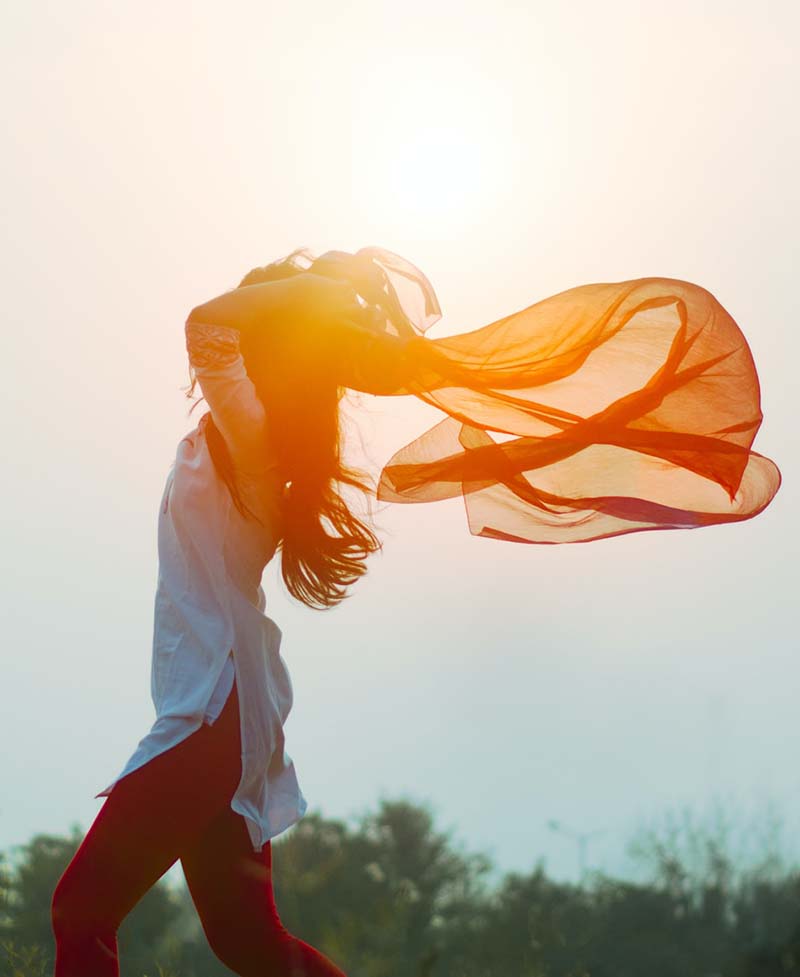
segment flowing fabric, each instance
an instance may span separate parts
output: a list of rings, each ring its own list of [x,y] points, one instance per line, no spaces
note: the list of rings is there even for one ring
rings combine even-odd
[[[328,251],[310,270],[349,280],[376,317],[372,342],[341,341],[342,365],[348,386],[379,395],[413,395],[441,409],[448,416],[391,457],[380,474],[378,499],[413,504],[463,496],[471,534],[524,543],[580,542],[643,530],[689,528],[749,519],[763,510],[780,487],[777,465],[751,449],[762,418],[758,377],[749,346],[733,318],[707,289],[685,281],[658,277],[574,287],[468,333],[436,339],[425,338],[425,331],[442,316],[430,281],[410,262],[381,248],[364,248],[354,255]]]

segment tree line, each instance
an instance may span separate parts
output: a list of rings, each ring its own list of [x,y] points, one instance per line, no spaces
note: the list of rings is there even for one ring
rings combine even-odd
[[[310,812],[291,832],[273,842],[274,886],[281,919],[289,930],[321,949],[352,977],[794,977],[800,977],[800,871],[771,855],[746,868],[738,866],[719,835],[695,829],[688,846],[678,832],[645,832],[636,847],[650,872],[646,882],[626,881],[595,872],[576,885],[550,879],[541,864],[529,873],[512,872],[490,884],[492,865],[487,856],[463,852],[437,825],[429,808],[402,799],[384,801],[353,825]],[[0,858],[0,977],[50,977],[54,955],[49,906],[55,884],[83,838],[77,826],[69,836],[39,835]],[[121,977],[228,977],[232,972],[220,964],[208,947],[187,890],[160,882],[153,887],[124,921],[119,932]]]

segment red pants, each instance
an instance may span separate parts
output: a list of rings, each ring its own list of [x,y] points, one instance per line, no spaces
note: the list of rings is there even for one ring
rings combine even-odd
[[[254,853],[244,819],[229,807],[241,774],[238,699],[235,684],[222,712],[213,726],[205,725],[174,747],[157,756],[116,783],[56,887],[52,902],[52,921],[56,942],[55,977],[119,977],[116,929],[141,897],[180,858],[194,904],[212,950],[227,967],[244,977],[346,977],[337,967],[312,947],[290,934],[281,924],[274,900],[271,873],[271,845],[267,843],[260,854]]]

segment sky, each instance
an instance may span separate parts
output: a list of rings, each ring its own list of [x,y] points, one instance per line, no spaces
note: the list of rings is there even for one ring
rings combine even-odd
[[[355,819],[389,797],[426,804],[464,850],[486,852],[501,871],[529,871],[541,861],[556,878],[577,878],[576,834],[589,833],[587,867],[619,875],[636,874],[628,845],[636,833],[681,809],[703,814],[720,805],[751,841],[770,817],[784,825],[787,858],[798,826],[798,545],[797,324],[798,130],[796,119],[800,9],[795,2],[547,3],[253,3],[31,2],[0,12],[4,307],[2,538],[3,708],[0,714],[0,850],[92,821],[103,801],[93,797],[117,775],[155,718],[149,686],[158,500],[179,439],[189,428],[183,324],[190,308],[234,286],[246,271],[305,245],[315,252],[378,245],[405,256],[428,274],[444,312],[431,337],[471,330],[574,285],[660,275],[697,282],[713,293],[742,327],[759,370],[765,419],[754,446],[781,467],[784,484],[771,506],[753,521],[688,532],[645,533],[573,546],[531,546],[470,537],[461,501],[378,507],[382,550],[344,604],[324,614],[296,605],[282,589],[275,560],[263,575],[268,614],[279,624],[296,696],[286,740],[310,808],[330,817]],[[412,399],[361,396],[348,405],[348,451],[368,459],[373,471],[442,415]]]

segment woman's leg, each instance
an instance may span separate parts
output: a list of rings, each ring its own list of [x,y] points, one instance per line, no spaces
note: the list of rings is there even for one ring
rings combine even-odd
[[[241,977],[346,977],[333,963],[308,944],[290,934],[280,921],[273,894],[270,844],[266,843],[260,854],[254,853],[244,819],[228,806],[217,815],[193,845],[182,853],[181,860],[188,886],[210,946],[223,963]]]
[[[158,755],[117,782],[57,885],[52,900],[52,923],[56,941],[55,977],[119,977],[116,931],[120,923],[142,896],[158,880],[230,802],[241,775],[238,702],[235,684],[222,712],[213,726],[205,725],[176,746]]]

